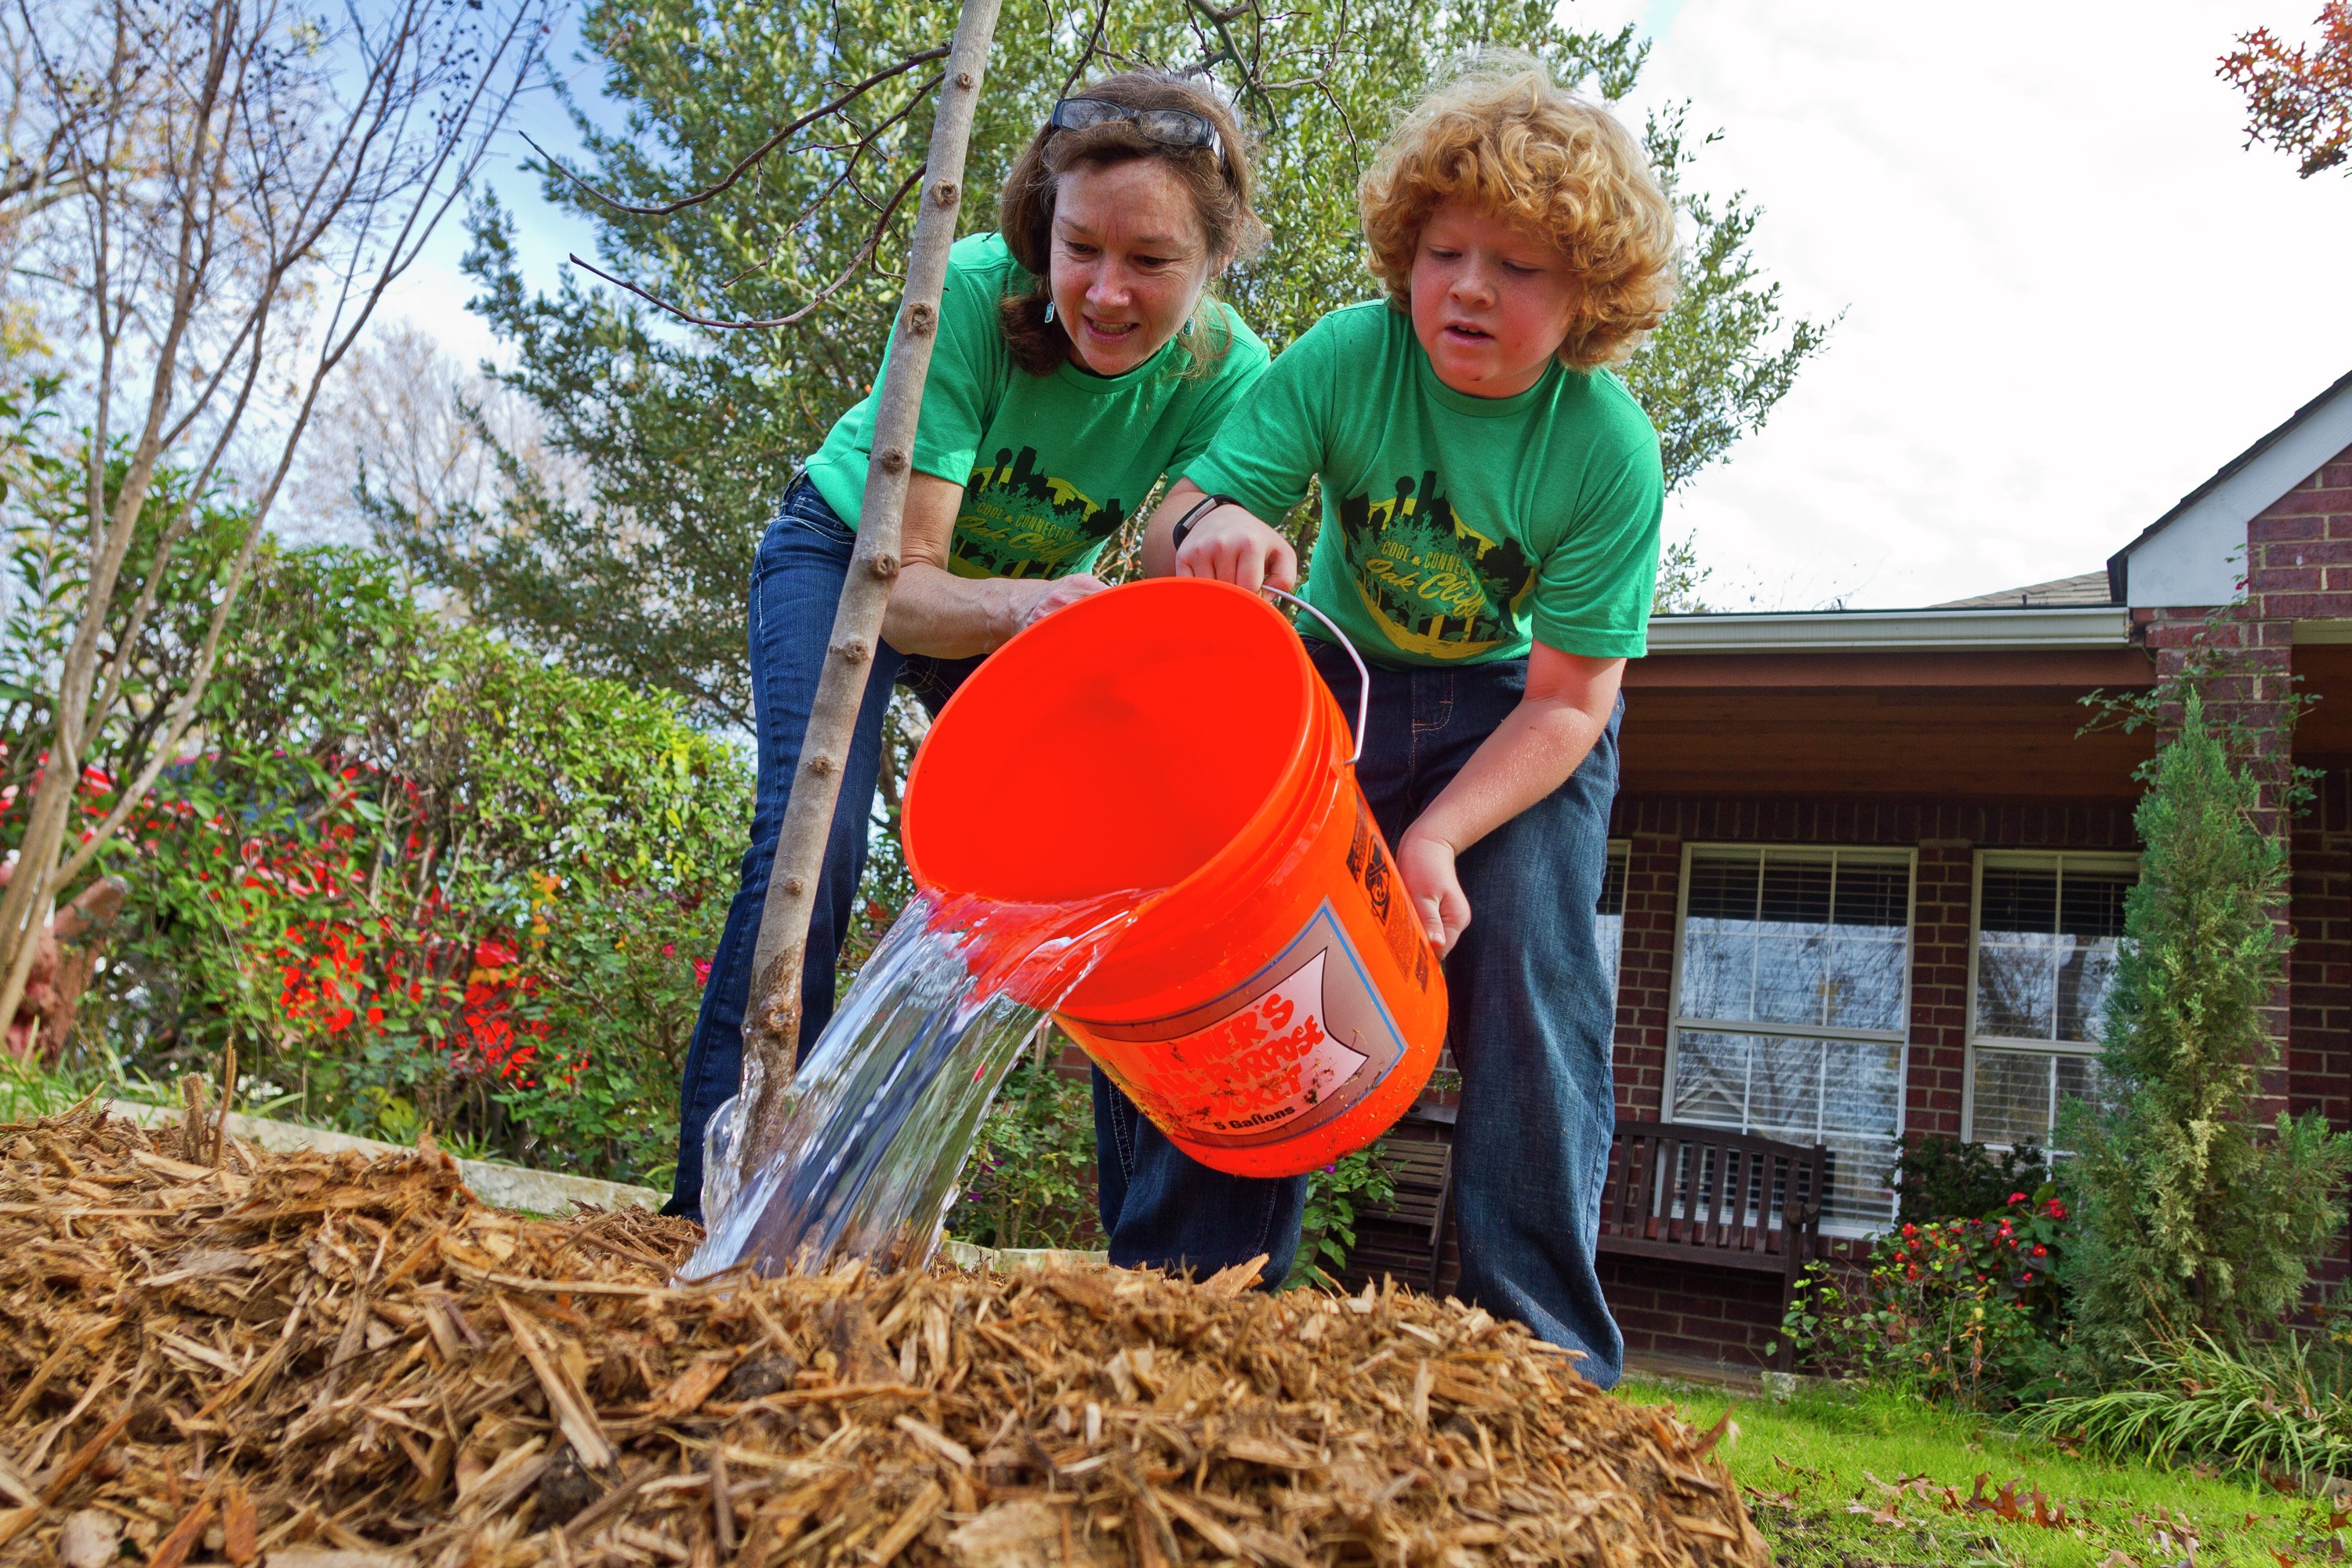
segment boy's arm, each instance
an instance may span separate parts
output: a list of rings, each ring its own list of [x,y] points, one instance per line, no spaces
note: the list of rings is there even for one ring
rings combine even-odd
[[[1521,700],[1395,846],[1398,869],[1433,943],[1442,955],[1449,951],[1473,916],[1454,868],[1457,855],[1563,784],[1581,763],[1612,716],[1626,661],[1621,658],[1602,658],[1567,654],[1538,641],[1531,646],[1526,689]]]
[[[1182,476],[1155,512],[1146,535],[1143,553],[1146,574],[1217,578],[1254,591],[1263,584],[1291,592],[1297,586],[1299,564],[1295,548],[1263,519],[1281,517],[1304,498],[1324,458],[1324,432],[1338,337],[1325,319],[1287,349],[1237,402],[1203,453],[1182,468]],[[1196,517],[1180,550],[1172,547],[1171,530],[1197,503],[1212,494],[1233,497],[1236,504],[1219,506]]]

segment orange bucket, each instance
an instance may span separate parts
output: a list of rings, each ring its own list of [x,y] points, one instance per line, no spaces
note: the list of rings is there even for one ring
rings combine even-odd
[[[1353,774],[1356,749],[1344,717],[1289,625],[1265,600],[1225,583],[1160,578],[1097,594],[1024,631],[982,664],[939,714],[912,766],[904,800],[903,845],[915,881],[928,891],[1021,903],[1075,902],[1141,889],[1141,914],[1058,1008],[1062,1026],[1179,1148],[1213,1169],[1257,1177],[1302,1173],[1370,1143],[1411,1107],[1437,1061],[1447,1017],[1444,978]]]

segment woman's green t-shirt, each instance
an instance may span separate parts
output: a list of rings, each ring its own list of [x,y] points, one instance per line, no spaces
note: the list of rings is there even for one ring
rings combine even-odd
[[[1526,656],[1531,637],[1567,653],[1596,658],[1642,657],[1658,558],[1664,489],[1658,437],[1640,405],[1612,374],[1551,365],[1533,388],[1509,398],[1465,395],[1440,382],[1405,315],[1382,302],[1335,310],[1287,348],[1201,458],[1180,470],[1204,491],[1231,495],[1269,523],[1283,517],[1319,479],[1323,510],[1304,595],[1376,661],[1437,667]]]
[[[1164,475],[1177,471],[1204,450],[1229,412],[1266,369],[1266,347],[1228,306],[1217,305],[1228,347],[1205,374],[1193,374],[1184,332],[1137,369],[1115,377],[1094,376],[1070,362],[1042,376],[1015,366],[999,327],[999,300],[1034,286],[998,234],[963,238],[951,251],[942,300],[940,332],[926,381],[912,467],[966,487],[950,548],[950,570],[967,577],[1051,578],[1087,569]],[[882,374],[877,371],[875,392],[838,420],[805,472],[825,501],[853,529],[859,520]]]

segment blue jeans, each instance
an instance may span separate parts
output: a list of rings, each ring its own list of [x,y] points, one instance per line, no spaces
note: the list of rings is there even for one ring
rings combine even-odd
[[[1276,1289],[1286,1277],[1299,1246],[1308,1178],[1255,1178],[1227,1174],[1201,1164],[1174,1146],[1096,1067],[1092,1074],[1099,1213],[1112,1264],[1129,1268],[1191,1268],[1199,1278],[1264,1254],[1261,1288]]]
[[[753,956],[776,845],[856,536],[811,485],[797,480],[786,492],[759,549],[749,597],[749,634],[757,742],[757,780],[751,845],[740,864],[740,880],[709,973],[682,1077],[677,1168],[667,1214],[700,1217],[704,1130],[710,1115],[740,1084],[742,1027]],[[878,780],[884,718],[894,684],[905,684],[934,711],[980,662],[905,656],[886,642],[878,644],[853,739],[812,911],[803,985],[799,1050],[805,1054],[834,1013],[836,959],[866,859],[869,813]]]
[[[1608,822],[1617,786],[1622,701],[1587,758],[1567,783],[1461,854],[1456,868],[1473,919],[1444,963],[1449,994],[1448,1042],[1463,1080],[1451,1171],[1464,1299],[1525,1324],[1543,1341],[1584,1352],[1580,1373],[1605,1388],[1622,1375],[1622,1339],[1602,1295],[1594,1265],[1601,1193],[1614,1123],[1612,1054],[1615,1006],[1598,946],[1595,912],[1606,868]],[[1357,777],[1391,847],[1523,698],[1527,670],[1523,659],[1444,668],[1372,668],[1369,729]],[[1359,677],[1341,649],[1310,638],[1307,647],[1342,707],[1352,712]]]
[[[1518,1320],[1547,1342],[1585,1353],[1579,1370],[1605,1388],[1622,1375],[1622,1344],[1593,1267],[1601,1192],[1613,1128],[1613,1003],[1598,948],[1595,912],[1606,868],[1608,819],[1617,785],[1621,704],[1585,762],[1565,784],[1465,852],[1456,866],[1474,919],[1445,963],[1450,1002],[1448,1040],[1464,1081],[1453,1163],[1453,1203],[1462,1258],[1461,1295],[1497,1315]],[[1373,669],[1370,719],[1358,779],[1391,847],[1522,699],[1527,665],[1514,660],[1454,668]],[[1234,1258],[1260,1249],[1239,1243],[1240,1233],[1264,1236],[1269,1218],[1286,1226],[1294,1247],[1299,1209],[1270,1216],[1202,1166],[1138,1161],[1126,1168],[1129,1194],[1145,1189],[1156,1223],[1195,1226],[1223,1238]],[[1112,1154],[1104,1133],[1139,1121],[1097,1073],[1096,1094],[1107,1227],[1117,1215],[1112,1258],[1120,1262],[1126,1215],[1112,1205]],[[1343,651],[1310,638],[1313,659],[1345,710],[1352,710],[1358,677]]]

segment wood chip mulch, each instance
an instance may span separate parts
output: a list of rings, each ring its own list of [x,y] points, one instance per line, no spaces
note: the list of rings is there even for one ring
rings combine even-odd
[[[1705,1434],[1596,1390],[1517,1326],[1393,1288],[1356,1298],[1251,1292],[1236,1270],[1202,1282],[1100,1268],[1045,1274],[872,1274],[854,1264],[824,1277],[669,1286],[695,1228],[633,1212],[530,1220],[478,1203],[444,1155],[269,1154],[200,1126],[152,1131],[89,1111],[0,1130],[0,1563],[302,1568],[1159,1568],[1202,1562],[1260,1568],[1554,1563],[1761,1568],[1771,1560]]]

